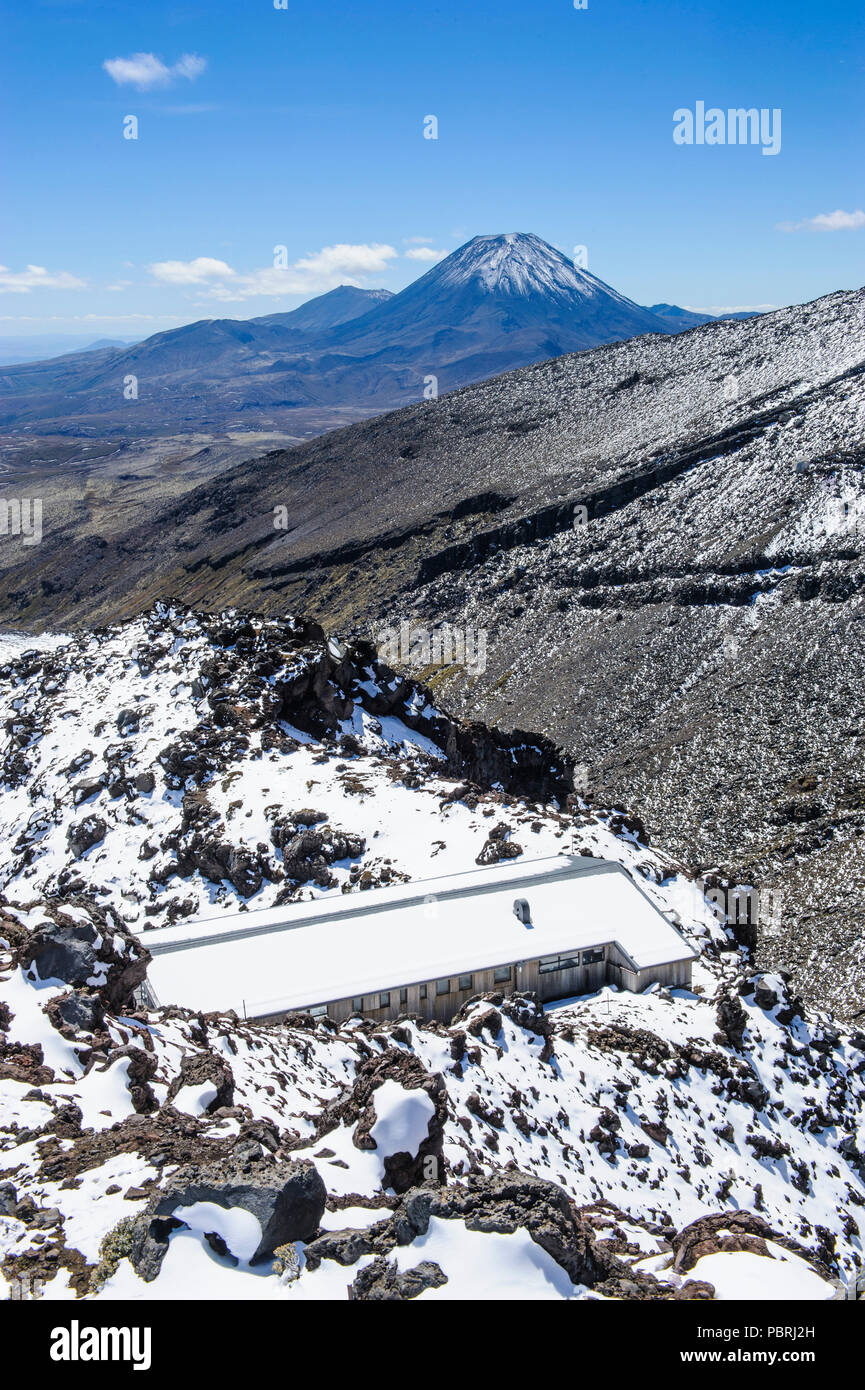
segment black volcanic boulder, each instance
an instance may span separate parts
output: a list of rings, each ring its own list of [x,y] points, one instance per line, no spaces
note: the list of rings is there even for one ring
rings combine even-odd
[[[97,993],[75,990],[50,1001],[45,1010],[55,1027],[61,1030],[67,1030],[73,1035],[83,1032],[94,1033],[102,1026],[104,1014],[102,1002]]]
[[[261,888],[263,877],[261,864],[257,855],[244,846],[231,848],[229,855],[226,876],[238,893],[244,898],[252,897]]]
[[[92,909],[96,920],[84,921],[65,913],[61,906],[46,907],[46,919],[32,931],[11,923],[4,923],[4,932],[10,936],[24,970],[35,970],[42,981],[52,977],[72,986],[90,985],[97,989],[104,1004],[112,1010],[127,1005],[133,992],[144,980],[150,955],[140,941],[118,922],[111,920],[99,909]],[[82,1004],[68,1006],[77,1012],[78,1008],[90,1008]],[[63,1023],[75,1026],[71,1020],[63,1019]]]
[[[76,807],[100,794],[105,784],[102,776],[95,778],[89,778],[78,781],[73,787],[73,802]]]
[[[97,978],[97,945],[100,935],[91,923],[46,923],[38,928],[25,951],[26,966],[35,967],[41,980],[56,978],[73,985],[84,985]]]
[[[107,823],[99,816],[89,816],[77,823],[70,825],[67,831],[67,842],[71,852],[76,859],[80,858],[91,848],[103,840],[107,831]]]
[[[139,733],[140,716],[139,712],[131,709],[122,709],[118,715],[116,721],[116,726],[118,731],[122,737],[126,737]]]
[[[748,1016],[735,994],[730,990],[720,995],[716,1008],[716,1019],[719,1031],[714,1040],[727,1044],[737,1050],[742,1050],[745,1030],[747,1026]]]
[[[261,1229],[261,1238],[249,1264],[258,1264],[272,1257],[278,1247],[290,1242],[310,1240],[319,1229],[326,1202],[326,1188],[315,1166],[309,1160],[282,1162],[263,1158],[249,1164],[242,1172],[230,1174],[204,1166],[185,1169],[173,1176],[137,1221],[130,1259],[141,1278],[149,1282],[158,1276],[172,1231],[183,1226],[182,1217],[174,1216],[178,1210],[200,1203],[209,1203],[227,1210],[241,1208],[256,1217]]]

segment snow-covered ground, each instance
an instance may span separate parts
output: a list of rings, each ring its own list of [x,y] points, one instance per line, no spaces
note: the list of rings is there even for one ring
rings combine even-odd
[[[16,661],[0,674],[0,711],[10,737],[0,812],[0,836],[8,849],[0,868],[0,889],[16,904],[75,886],[114,906],[132,929],[141,930],[188,916],[270,907],[279,899],[285,863],[271,839],[277,817],[310,808],[318,820],[364,839],[363,852],[331,863],[332,888],[309,881],[293,897],[335,896],[359,883],[359,870],[369,869],[375,883],[444,875],[472,868],[494,824],[503,820],[528,859],[570,850],[616,860],[651,881],[670,870],[666,860],[609,826],[609,816],[588,816],[575,841],[571,820],[528,800],[489,797],[477,806],[447,799],[456,781],[435,741],[394,715],[377,717],[361,706],[385,687],[371,669],[354,686],[355,705],[334,732],[356,738],[360,752],[349,756],[331,739],[327,744],[277,717],[278,688],[303,670],[307,658],[275,649],[272,669],[264,676],[240,653],[228,653],[233,669],[231,699],[237,722],[212,729],[215,678],[207,673],[217,654],[204,624],[193,616],[160,612],[106,633],[77,635],[50,660]],[[223,843],[260,864],[255,892],[241,894],[230,879],[177,865],[193,800],[210,842]],[[164,767],[166,748],[198,748],[207,738],[208,771],[183,785]],[[101,837],[77,855],[69,845],[70,828],[92,818]],[[417,717],[427,713],[411,695],[404,708]]]
[[[335,737],[353,731],[349,745],[281,721],[271,697],[285,675],[255,676],[242,652],[221,653],[219,677],[233,711],[210,742],[213,644],[201,622],[174,614],[159,641],[154,618],[7,666],[2,679],[8,734],[2,834],[10,849],[0,911],[0,1279],[11,1294],[33,1274],[47,1297],[339,1299],[397,1287],[400,1298],[578,1298],[656,1296],[826,1298],[863,1266],[859,1211],[865,1204],[865,1041],[802,1009],[780,975],[755,976],[682,870],[648,847],[621,815],[464,785],[404,719],[380,719],[358,703],[340,714]],[[601,992],[541,1010],[528,1000],[476,999],[447,1027],[418,1022],[255,1026],[228,1015],[109,1006],[147,925],[191,908],[212,915],[274,902],[279,893],[334,896],[364,885],[471,869],[500,823],[503,842],[532,857],[576,848],[618,861],[701,950],[690,991]],[[323,1183],[320,1223],[285,1256],[250,1265],[262,1228],[248,1208],[198,1195],[180,1202],[155,1279],[121,1234],[184,1174],[289,1173],[307,1163]],[[495,1186],[510,1179],[560,1194],[590,1253],[583,1274],[532,1236],[531,1209]],[[208,833],[266,866],[258,888],[207,877],[212,847],[191,872],[162,872],[188,849],[202,804]],[[92,937],[96,961],[88,979],[43,978],[30,960],[50,933]],[[325,860],[326,837],[298,856],[309,807],[354,847],[343,859]],[[391,1232],[424,1182],[440,1204],[401,1244]],[[69,833],[87,814],[101,818],[103,835],[76,858]],[[98,1001],[105,1016],[63,1027],[57,1009]],[[186,734],[196,763],[184,778],[163,751]],[[76,783],[91,778],[86,804],[75,805]],[[290,877],[311,868],[333,886]],[[480,1218],[460,1204],[464,1198],[488,1204]],[[346,1262],[321,1245],[336,1241]]]

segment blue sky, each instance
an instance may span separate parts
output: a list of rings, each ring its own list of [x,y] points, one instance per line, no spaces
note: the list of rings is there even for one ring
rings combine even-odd
[[[31,0],[3,6],[2,159],[0,163],[0,335],[70,332],[137,337],[201,317],[246,317],[288,308],[343,281],[399,289],[448,251],[480,232],[533,231],[567,252],[586,245],[589,269],[640,303],[667,301],[707,308],[790,303],[865,283],[865,189],[863,185],[865,14],[849,0],[674,3],[663,0],[593,0],[577,11],[572,0],[340,0],[290,1],[278,11],[271,0],[105,3],[94,0]],[[782,144],[777,157],[751,145],[675,145],[673,111],[699,102],[718,107],[781,108]],[[283,245],[289,272],[274,276],[274,247]],[[424,116],[438,117],[438,140],[423,139]],[[138,119],[138,140],[123,139],[123,120]]]

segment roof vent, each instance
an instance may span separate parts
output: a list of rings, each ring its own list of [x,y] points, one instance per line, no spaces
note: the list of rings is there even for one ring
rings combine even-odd
[[[514,899],[513,910],[514,914],[521,923],[530,923],[530,907],[527,899],[523,898]]]

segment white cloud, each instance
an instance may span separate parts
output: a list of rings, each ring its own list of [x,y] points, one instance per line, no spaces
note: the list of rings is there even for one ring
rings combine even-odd
[[[444,250],[437,250],[428,246],[416,246],[405,252],[405,257],[411,260],[427,262],[438,262],[449,254]]]
[[[377,244],[338,244],[324,248],[320,251],[297,261],[291,270],[315,278],[333,279],[333,277],[362,276],[385,273],[388,261],[396,257],[398,253],[391,245]]]
[[[183,78],[192,81],[203,73],[208,61],[196,54],[185,54],[172,66],[168,66],[152,53],[140,52],[125,58],[120,57],[104,61],[102,66],[117,85],[132,85],[141,91],[171,85],[176,78]]]
[[[151,276],[162,284],[199,287],[204,293],[198,297],[236,303],[251,298],[320,293],[346,283],[355,285],[372,276],[379,276],[387,270],[389,261],[397,256],[397,250],[386,244],[343,244],[325,247],[283,268],[271,266],[244,273],[236,271],[224,261],[208,257],[199,257],[187,262],[173,261],[154,263],[148,267]]]
[[[207,66],[207,60],[196,54],[184,54],[174,66],[173,70],[176,75],[193,81],[204,72]]]
[[[787,222],[776,224],[776,229],[787,232],[804,230],[832,231],[857,229],[865,227],[865,211],[859,210],[848,212],[839,209],[831,213],[815,215],[815,217],[798,222]]]
[[[62,271],[52,272],[43,267],[29,264],[24,271],[12,272],[7,267],[0,265],[0,293],[28,293],[33,289],[43,288],[52,289],[81,289],[86,287],[85,282],[68,272]]]
[[[153,278],[162,283],[172,285],[199,285],[215,279],[224,279],[234,277],[235,271],[224,261],[207,257],[199,257],[187,262],[176,260],[151,264],[148,269]]]

